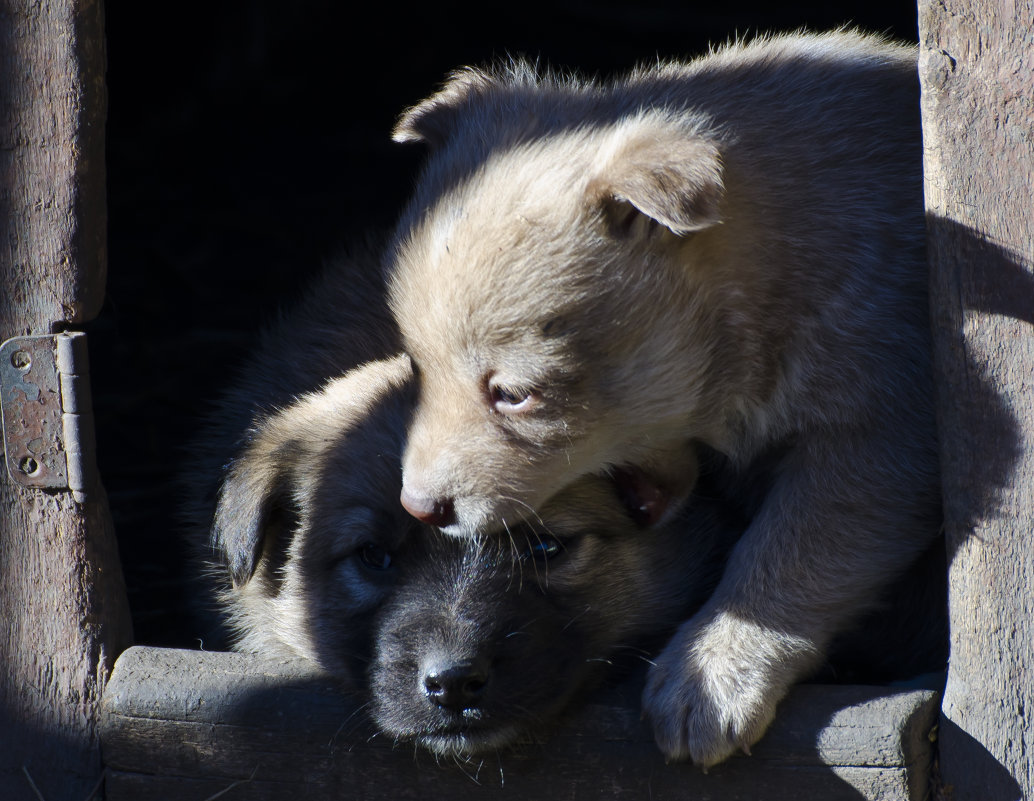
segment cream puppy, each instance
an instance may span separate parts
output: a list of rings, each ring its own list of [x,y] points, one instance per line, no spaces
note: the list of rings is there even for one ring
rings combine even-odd
[[[643,700],[665,754],[710,765],[759,739],[789,685],[817,665],[831,639],[937,536],[940,510],[929,354],[918,94],[915,50],[848,30],[819,35],[789,35],[729,45],[694,61],[653,66],[607,84],[538,73],[526,63],[454,73],[442,90],[402,115],[395,140],[426,143],[431,155],[395,237],[389,284],[390,304],[418,379],[417,402],[403,458],[402,502],[414,517],[464,537],[533,520],[552,495],[588,473],[612,475],[640,524],[664,522],[698,478],[688,443],[702,442],[745,469],[763,452],[782,449],[774,480],[708,604],[679,630],[654,669]]]

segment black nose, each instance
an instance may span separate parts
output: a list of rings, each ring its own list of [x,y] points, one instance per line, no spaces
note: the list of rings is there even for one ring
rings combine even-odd
[[[456,663],[432,665],[425,671],[423,681],[424,691],[428,699],[440,708],[458,712],[475,707],[483,694],[489,678],[488,670],[482,666],[471,663]]]
[[[413,517],[426,524],[440,527],[450,525],[455,522],[455,516],[452,499],[434,499],[410,492],[407,488],[403,487],[400,497],[401,504]]]

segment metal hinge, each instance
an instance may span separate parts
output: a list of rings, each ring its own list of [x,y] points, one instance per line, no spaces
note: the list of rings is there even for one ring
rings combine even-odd
[[[5,459],[8,473],[14,481],[28,487],[70,490],[76,502],[83,503],[93,460],[93,430],[86,335],[80,331],[53,335],[25,336],[8,339],[0,347],[0,408],[2,415]]]

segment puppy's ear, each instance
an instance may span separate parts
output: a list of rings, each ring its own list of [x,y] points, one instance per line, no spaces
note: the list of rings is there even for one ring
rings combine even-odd
[[[232,465],[220,490],[211,533],[211,544],[225,561],[234,586],[239,588],[250,580],[263,553],[270,545],[269,541],[283,525],[289,525],[293,503],[288,482],[293,467],[284,455],[290,448],[270,449],[250,446]]]
[[[655,115],[643,115],[616,126],[609,143],[601,149],[596,177],[590,182],[587,191],[587,202],[600,206],[614,229],[621,234],[631,231],[638,215],[643,215],[680,236],[708,228],[721,222],[720,207],[724,191],[720,153],[716,144],[696,130],[693,125]]]
[[[425,100],[403,112],[394,129],[392,136],[394,141],[400,143],[422,142],[434,149],[441,147],[455,128],[456,120],[473,99],[487,91],[496,81],[492,76],[480,70],[468,67],[452,73],[441,90]]]
[[[211,544],[224,561],[236,588],[250,581],[260,564],[274,582],[298,528],[306,500],[306,487],[311,487],[320,474],[326,452],[342,441],[343,436],[376,413],[383,401],[392,401],[407,410],[412,400],[412,368],[408,356],[401,354],[391,358],[370,362],[328,382],[321,390],[297,398],[290,406],[261,420],[228,469],[220,490],[210,537]],[[407,419],[404,415],[383,424],[391,432],[405,430]]]

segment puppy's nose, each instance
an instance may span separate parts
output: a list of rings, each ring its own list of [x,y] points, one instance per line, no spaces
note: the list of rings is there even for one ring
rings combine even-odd
[[[430,666],[426,671],[423,680],[424,691],[428,699],[438,707],[456,712],[461,712],[476,706],[485,689],[488,679],[488,671],[475,664],[469,663]]]
[[[414,518],[426,524],[440,527],[449,525],[456,521],[452,499],[436,499],[412,493],[404,485],[400,497],[401,504]]]

